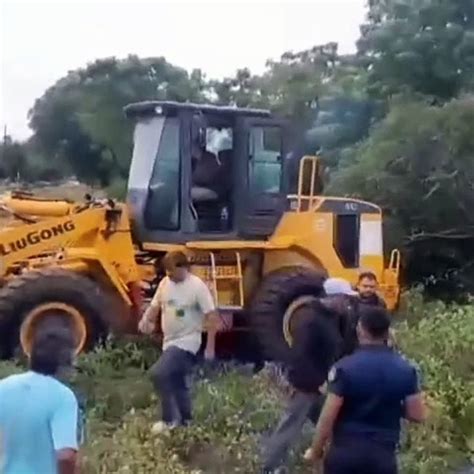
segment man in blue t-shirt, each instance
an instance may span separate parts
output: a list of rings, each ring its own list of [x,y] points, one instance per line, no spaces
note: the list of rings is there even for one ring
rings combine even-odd
[[[0,473],[8,474],[77,474],[76,461],[80,434],[78,433],[79,421],[79,410],[77,400],[73,392],[56,378],[61,368],[72,363],[73,353],[73,340],[66,329],[50,328],[39,332],[33,343],[30,361],[30,370],[25,373],[8,377],[0,381]]]
[[[313,460],[318,463],[322,460],[327,443],[331,438],[331,445],[325,458],[324,467],[325,474],[350,474],[354,473],[375,474],[397,474],[396,452],[399,442],[401,423],[402,418],[419,423],[426,419],[427,413],[416,368],[399,354],[385,344],[389,332],[391,319],[384,308],[372,306],[360,307],[360,316],[357,328],[357,332],[360,345],[354,354],[343,358],[334,365],[328,375],[328,395],[319,419],[311,452]]]

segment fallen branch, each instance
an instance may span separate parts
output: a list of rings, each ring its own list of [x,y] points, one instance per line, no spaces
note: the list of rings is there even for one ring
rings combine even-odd
[[[451,229],[435,233],[429,232],[424,232],[408,236],[405,240],[408,244],[416,242],[423,240],[435,239],[450,240],[467,240],[474,239],[474,229],[470,230],[462,229]]]

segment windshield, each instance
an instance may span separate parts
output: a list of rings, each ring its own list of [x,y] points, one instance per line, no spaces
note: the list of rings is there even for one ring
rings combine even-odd
[[[162,134],[165,118],[163,117],[155,117],[148,119],[143,119],[138,122],[135,127],[133,141],[134,145],[129,179],[129,188],[147,188],[152,174],[156,154],[158,149],[158,145]]]

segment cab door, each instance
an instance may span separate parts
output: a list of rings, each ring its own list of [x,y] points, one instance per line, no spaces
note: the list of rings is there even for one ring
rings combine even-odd
[[[187,193],[183,193],[183,189],[189,189],[190,157],[190,123],[184,112],[140,118],[136,125],[134,136],[134,147],[129,179],[127,201],[132,221],[134,238],[145,246],[150,243],[161,243],[165,244],[186,242],[189,225],[189,201]]]
[[[288,189],[287,176],[287,155],[286,122],[281,120],[268,118],[245,118],[240,120],[238,128],[240,132],[237,147],[237,151],[244,181],[244,191],[239,200],[240,209],[239,216],[238,232],[241,237],[260,239],[269,237],[275,229],[282,215],[287,208],[287,193]]]

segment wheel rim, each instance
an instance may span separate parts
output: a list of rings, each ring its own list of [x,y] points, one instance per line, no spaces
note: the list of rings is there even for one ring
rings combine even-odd
[[[290,303],[285,312],[283,318],[283,332],[285,340],[290,347],[293,345],[293,341],[292,330],[295,323],[295,318],[294,318],[296,311],[300,309],[305,305],[316,300],[316,296],[306,295],[297,298]]]
[[[78,310],[72,306],[64,303],[53,302],[42,304],[37,306],[27,314],[21,326],[20,333],[20,342],[23,350],[27,356],[31,356],[31,350],[34,333],[38,325],[53,313],[56,317],[67,318],[71,324],[75,340],[75,352],[77,356],[84,348],[87,338],[87,328],[84,318]]]

